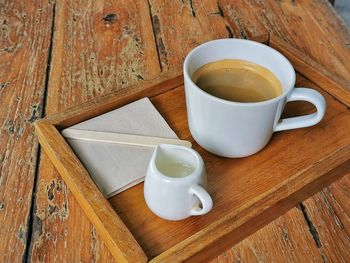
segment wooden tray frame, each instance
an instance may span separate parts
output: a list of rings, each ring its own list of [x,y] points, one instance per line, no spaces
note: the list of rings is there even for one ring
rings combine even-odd
[[[148,258],[129,230],[106,199],[98,189],[88,173],[58,130],[62,129],[112,110],[146,96],[151,97],[172,89],[183,84],[183,77],[181,72],[173,73],[164,73],[152,80],[146,81],[131,87],[124,91],[119,91],[72,108],[64,112],[49,116],[35,123],[35,130],[40,143],[69,188],[117,262],[147,262]],[[212,257],[225,250],[257,230],[331,182],[350,172],[350,145],[339,149],[302,172],[309,175],[310,181],[306,182],[300,182],[299,177],[291,177],[288,183],[273,189],[257,202],[243,209],[239,214],[230,214],[213,223],[152,259],[151,262],[164,262],[191,261],[195,262]],[[291,61],[296,70],[325,90],[344,104],[350,107],[350,91],[344,87],[349,86],[345,81],[332,75],[320,65],[299,51],[284,42],[275,36],[270,36],[268,44],[282,53]]]

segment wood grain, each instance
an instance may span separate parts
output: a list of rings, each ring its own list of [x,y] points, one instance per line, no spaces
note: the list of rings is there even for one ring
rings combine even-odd
[[[242,241],[213,260],[212,263],[247,262],[318,262],[322,262],[323,258],[314,241],[312,236],[309,231],[302,212],[299,208],[293,208],[285,214],[267,225],[252,235]]]
[[[1,1],[0,6],[0,106],[0,226],[0,262],[16,262],[25,261],[31,226],[30,218],[32,197],[38,152],[38,144],[33,132],[33,122],[42,115],[46,67],[50,42],[53,5],[47,1],[39,1],[24,3],[17,1]]]
[[[327,188],[318,193],[304,202],[305,207],[311,222],[313,222],[314,231],[318,239],[318,246],[324,255],[326,260],[332,262],[347,262],[350,258],[350,250],[348,249],[350,246],[350,235],[348,226],[350,222],[349,217],[349,210],[344,209],[336,200],[332,195],[331,191]],[[344,188],[349,186],[349,175],[338,182],[335,183]],[[348,206],[349,198],[344,204],[344,206]],[[337,208],[333,208],[336,204]]]
[[[264,2],[254,1],[218,1],[218,6],[219,6],[223,16],[224,16],[230,25],[236,37],[246,39],[253,39],[260,38],[263,40],[268,42],[270,27],[261,18],[258,14],[264,13]]]
[[[54,46],[52,57],[52,70],[50,76],[50,88],[47,100],[48,108],[46,114],[55,112],[58,107],[67,108],[82,102],[129,86],[143,79],[151,78],[160,72],[155,43],[148,8],[147,1],[139,1],[135,3],[131,1],[112,1],[77,1],[71,2],[61,1],[57,2],[55,23]],[[113,19],[107,17],[114,17]]]
[[[111,256],[102,243],[95,230],[87,220],[74,198],[69,192],[59,176],[54,175],[47,156],[43,154],[42,161],[45,165],[41,165],[38,184],[37,212],[34,218],[34,223],[32,259],[43,261],[91,261],[108,262],[112,260]],[[76,18],[74,14],[78,14],[78,18],[83,17],[84,26],[79,27],[83,34],[94,35],[90,30],[86,30],[90,24],[86,21],[87,11],[82,12],[79,10],[91,10],[91,6],[78,2],[79,7],[69,8],[67,3],[57,2],[55,41],[53,49],[57,62],[52,64],[55,74],[51,73],[49,103],[56,104],[47,111],[52,113],[59,109],[70,107],[92,97],[107,93],[114,88],[109,81],[115,77],[107,77],[114,74],[111,71],[105,75],[103,70],[100,80],[104,85],[102,91],[91,83],[98,83],[96,76],[96,66],[88,67],[92,62],[86,59],[79,60],[76,64],[69,58],[72,54],[78,56],[84,56],[84,52],[75,47],[79,45],[84,45],[80,39],[72,37],[81,34],[74,32],[74,26],[71,22]],[[311,19],[307,18],[305,22],[300,21],[301,25],[295,26],[295,30],[300,29],[298,34],[302,36],[304,31],[309,33],[308,26],[313,30],[320,23],[324,27],[316,32],[325,30],[328,35],[318,34],[314,37],[308,37],[307,43],[303,43],[304,39],[298,35],[293,44],[302,50],[311,51],[313,59],[321,58],[325,68],[335,71],[340,68],[339,75],[346,79],[348,66],[338,65],[345,61],[349,61],[346,49],[338,49],[338,46],[346,46],[348,35],[332,10],[322,1],[320,5],[315,5],[317,1],[312,1],[311,5],[306,1],[280,1],[283,6],[292,7],[293,2],[298,5],[297,11],[301,11],[302,19],[310,13]],[[188,33],[193,24],[193,20],[188,24],[181,24],[182,13],[178,12],[176,19],[184,30],[177,29],[176,35],[171,33],[176,24],[168,23],[167,16],[154,28],[156,32],[157,48],[161,47],[160,35],[163,43],[168,42],[167,47],[164,58],[171,57],[168,62],[163,65],[164,69],[177,67],[181,64],[182,50],[187,49],[186,44],[190,45],[198,39],[210,39],[205,31],[207,25],[204,21],[202,33],[197,35],[190,40],[178,42],[177,39],[189,39]],[[249,1],[252,5],[240,7],[238,14],[244,13],[248,10],[256,10],[246,19],[240,18],[239,22],[245,27],[248,21],[255,21],[252,26],[256,23],[265,24],[266,19],[260,16],[261,5],[268,1]],[[267,18],[281,16],[286,12],[287,20],[294,19],[299,19],[298,14],[278,8],[269,9],[263,6],[263,11]],[[320,47],[319,40],[324,38],[332,42],[332,46],[337,50],[334,56],[324,58]],[[266,24],[267,32],[272,28],[280,28],[280,20]],[[226,23],[230,23],[234,36],[236,36],[234,23],[229,18],[227,22],[223,22],[226,29]],[[152,19],[159,9],[152,7]],[[82,72],[75,81],[75,72],[81,72],[81,68],[85,68]],[[196,17],[201,16],[203,12],[195,9]],[[106,15],[107,22],[113,22],[114,18]],[[110,53],[115,52],[107,47],[103,52]],[[225,14],[225,4],[220,0],[222,9]],[[230,36],[229,31],[225,31],[223,37]],[[290,34],[279,31],[281,37]],[[176,9],[172,10],[171,16],[176,16]],[[248,1],[230,1],[231,4]],[[294,27],[291,23],[290,27],[286,26],[285,31]],[[63,66],[69,65],[69,69],[62,70]],[[107,73],[108,71],[108,60],[105,61]],[[262,27],[257,32],[265,32]],[[130,84],[133,80],[126,84],[120,83],[125,86]],[[132,9],[124,9],[123,12],[127,12]],[[158,51],[161,57],[165,53]],[[141,66],[148,62],[141,61]],[[209,5],[215,7],[214,1]],[[166,34],[170,40],[164,39]],[[126,80],[131,74],[126,74]],[[61,65],[61,69],[54,66]],[[86,90],[89,82],[89,91]],[[65,9],[58,7],[64,5]],[[123,58],[128,61],[129,57]],[[166,62],[166,59],[159,59]],[[174,60],[177,63],[171,64]],[[97,48],[93,46],[91,50]],[[67,18],[70,22],[66,23]]]
[[[310,262],[347,262],[349,257],[348,252],[349,231],[350,227],[349,202],[350,174],[342,178],[308,199],[304,203],[306,206],[303,216],[300,207],[294,208],[285,214],[250,236],[216,258],[211,262]],[[310,221],[306,222],[305,216]]]
[[[222,15],[221,9],[216,1],[207,0],[203,1],[172,1],[150,0],[150,10],[152,15],[152,19],[158,50],[159,57],[163,71],[180,68],[185,57],[190,50],[201,43],[214,39],[232,37],[234,36],[231,28]]]
[[[104,244],[99,238],[95,228],[93,228],[90,222],[81,208],[75,197],[71,194],[63,180],[53,168],[50,160],[44,152],[41,154],[41,161],[40,170],[35,203],[35,212],[33,220],[33,230],[31,243],[28,258],[33,262],[115,262],[113,257]]]
[[[144,79],[150,78],[159,73],[160,69],[147,1],[57,1],[55,13],[55,28],[53,42],[52,58],[45,114],[49,114],[66,109],[93,98],[101,96],[124,88]],[[80,261],[85,262],[98,261],[107,262],[111,260],[112,256],[98,237],[96,231],[86,217],[75,199],[69,192],[61,177],[57,173],[44,153],[39,169],[38,178],[38,189],[35,201],[35,214],[33,220],[33,232],[30,251],[30,260],[34,262],[43,261],[75,262]]]
[[[350,176],[346,176],[341,179],[323,190],[323,192],[326,198],[325,199],[329,202],[325,202],[329,206],[331,206],[334,213],[339,220],[334,220],[337,224],[340,220],[340,227],[344,229],[349,235],[350,229],[350,204],[349,200],[350,196]]]
[[[278,37],[271,33],[269,41],[269,45],[277,50],[286,56],[292,64],[297,71],[302,72],[304,76],[311,80],[316,84],[321,87],[327,87],[326,91],[348,106],[350,106],[350,89],[347,88],[350,87],[350,80],[346,81],[342,78],[336,76],[332,74],[322,66],[297,49],[293,48]]]
[[[238,28],[244,32],[240,35],[245,38],[245,31],[248,36],[255,32],[263,32],[265,30],[276,35],[301,51],[308,55],[312,59],[324,66],[328,71],[335,75],[350,82],[350,47],[349,49],[350,38],[349,31],[334,9],[327,0],[312,0],[292,1],[288,0],[278,1],[271,0],[263,1],[258,0],[242,1],[220,0],[219,2],[225,16],[232,28]]]

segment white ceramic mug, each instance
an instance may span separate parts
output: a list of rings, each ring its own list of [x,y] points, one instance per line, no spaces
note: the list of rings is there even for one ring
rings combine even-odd
[[[192,149],[183,146],[164,144],[157,146],[152,156],[145,179],[144,186],[144,198],[149,208],[157,215],[162,218],[169,220],[181,220],[193,215],[202,215],[210,211],[212,207],[212,199],[205,189],[206,185],[206,175],[203,161],[200,155]],[[187,169],[183,170],[184,166]],[[180,170],[178,167],[180,164]]]
[[[255,153],[262,149],[269,141],[273,133],[272,132],[311,126],[319,123],[325,114],[326,104],[324,97],[317,91],[306,88],[294,88],[296,77],[295,72],[290,62],[280,53],[268,46],[257,42],[240,39],[221,39],[205,43],[192,50],[185,59],[183,67],[188,120],[190,132],[197,143],[210,152],[223,157],[244,157]],[[200,89],[191,79],[192,74],[200,67],[210,62],[224,59],[238,59],[253,62],[270,70],[281,82],[283,91],[281,95],[270,100],[253,103],[244,103],[228,101],[211,95]],[[284,107],[287,102],[300,100],[312,103],[316,108],[316,113],[298,117],[280,119]]]

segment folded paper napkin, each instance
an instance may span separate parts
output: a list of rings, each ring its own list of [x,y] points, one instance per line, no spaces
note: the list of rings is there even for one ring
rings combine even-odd
[[[104,195],[108,198],[133,186],[143,181],[144,177],[146,173],[149,161],[153,152],[153,148],[113,144],[109,143],[85,141],[77,139],[67,139],[68,143],[84,165],[97,185]],[[144,98],[117,109],[67,128],[97,131],[159,137],[168,138],[178,138],[148,98]]]

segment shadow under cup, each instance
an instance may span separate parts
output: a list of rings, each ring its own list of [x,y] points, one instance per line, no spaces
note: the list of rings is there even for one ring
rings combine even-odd
[[[187,113],[190,132],[197,143],[210,152],[223,157],[244,157],[255,153],[262,149],[269,141],[274,131],[304,127],[314,125],[322,119],[325,107],[324,99],[318,92],[308,89],[294,89],[296,74],[291,64],[282,54],[268,46],[254,41],[238,39],[221,39],[205,43],[192,50],[185,59],[183,67]],[[265,101],[257,102],[235,102],[222,99],[209,94],[198,87],[191,79],[194,72],[202,66],[208,63],[228,59],[244,60],[264,67],[273,73],[281,83],[282,91],[281,95]],[[313,115],[280,120],[284,106],[287,100],[305,100],[314,104],[318,111],[316,120]],[[283,127],[278,123],[282,121],[289,123]],[[290,96],[295,92],[298,96]],[[307,122],[305,118],[313,120]]]

